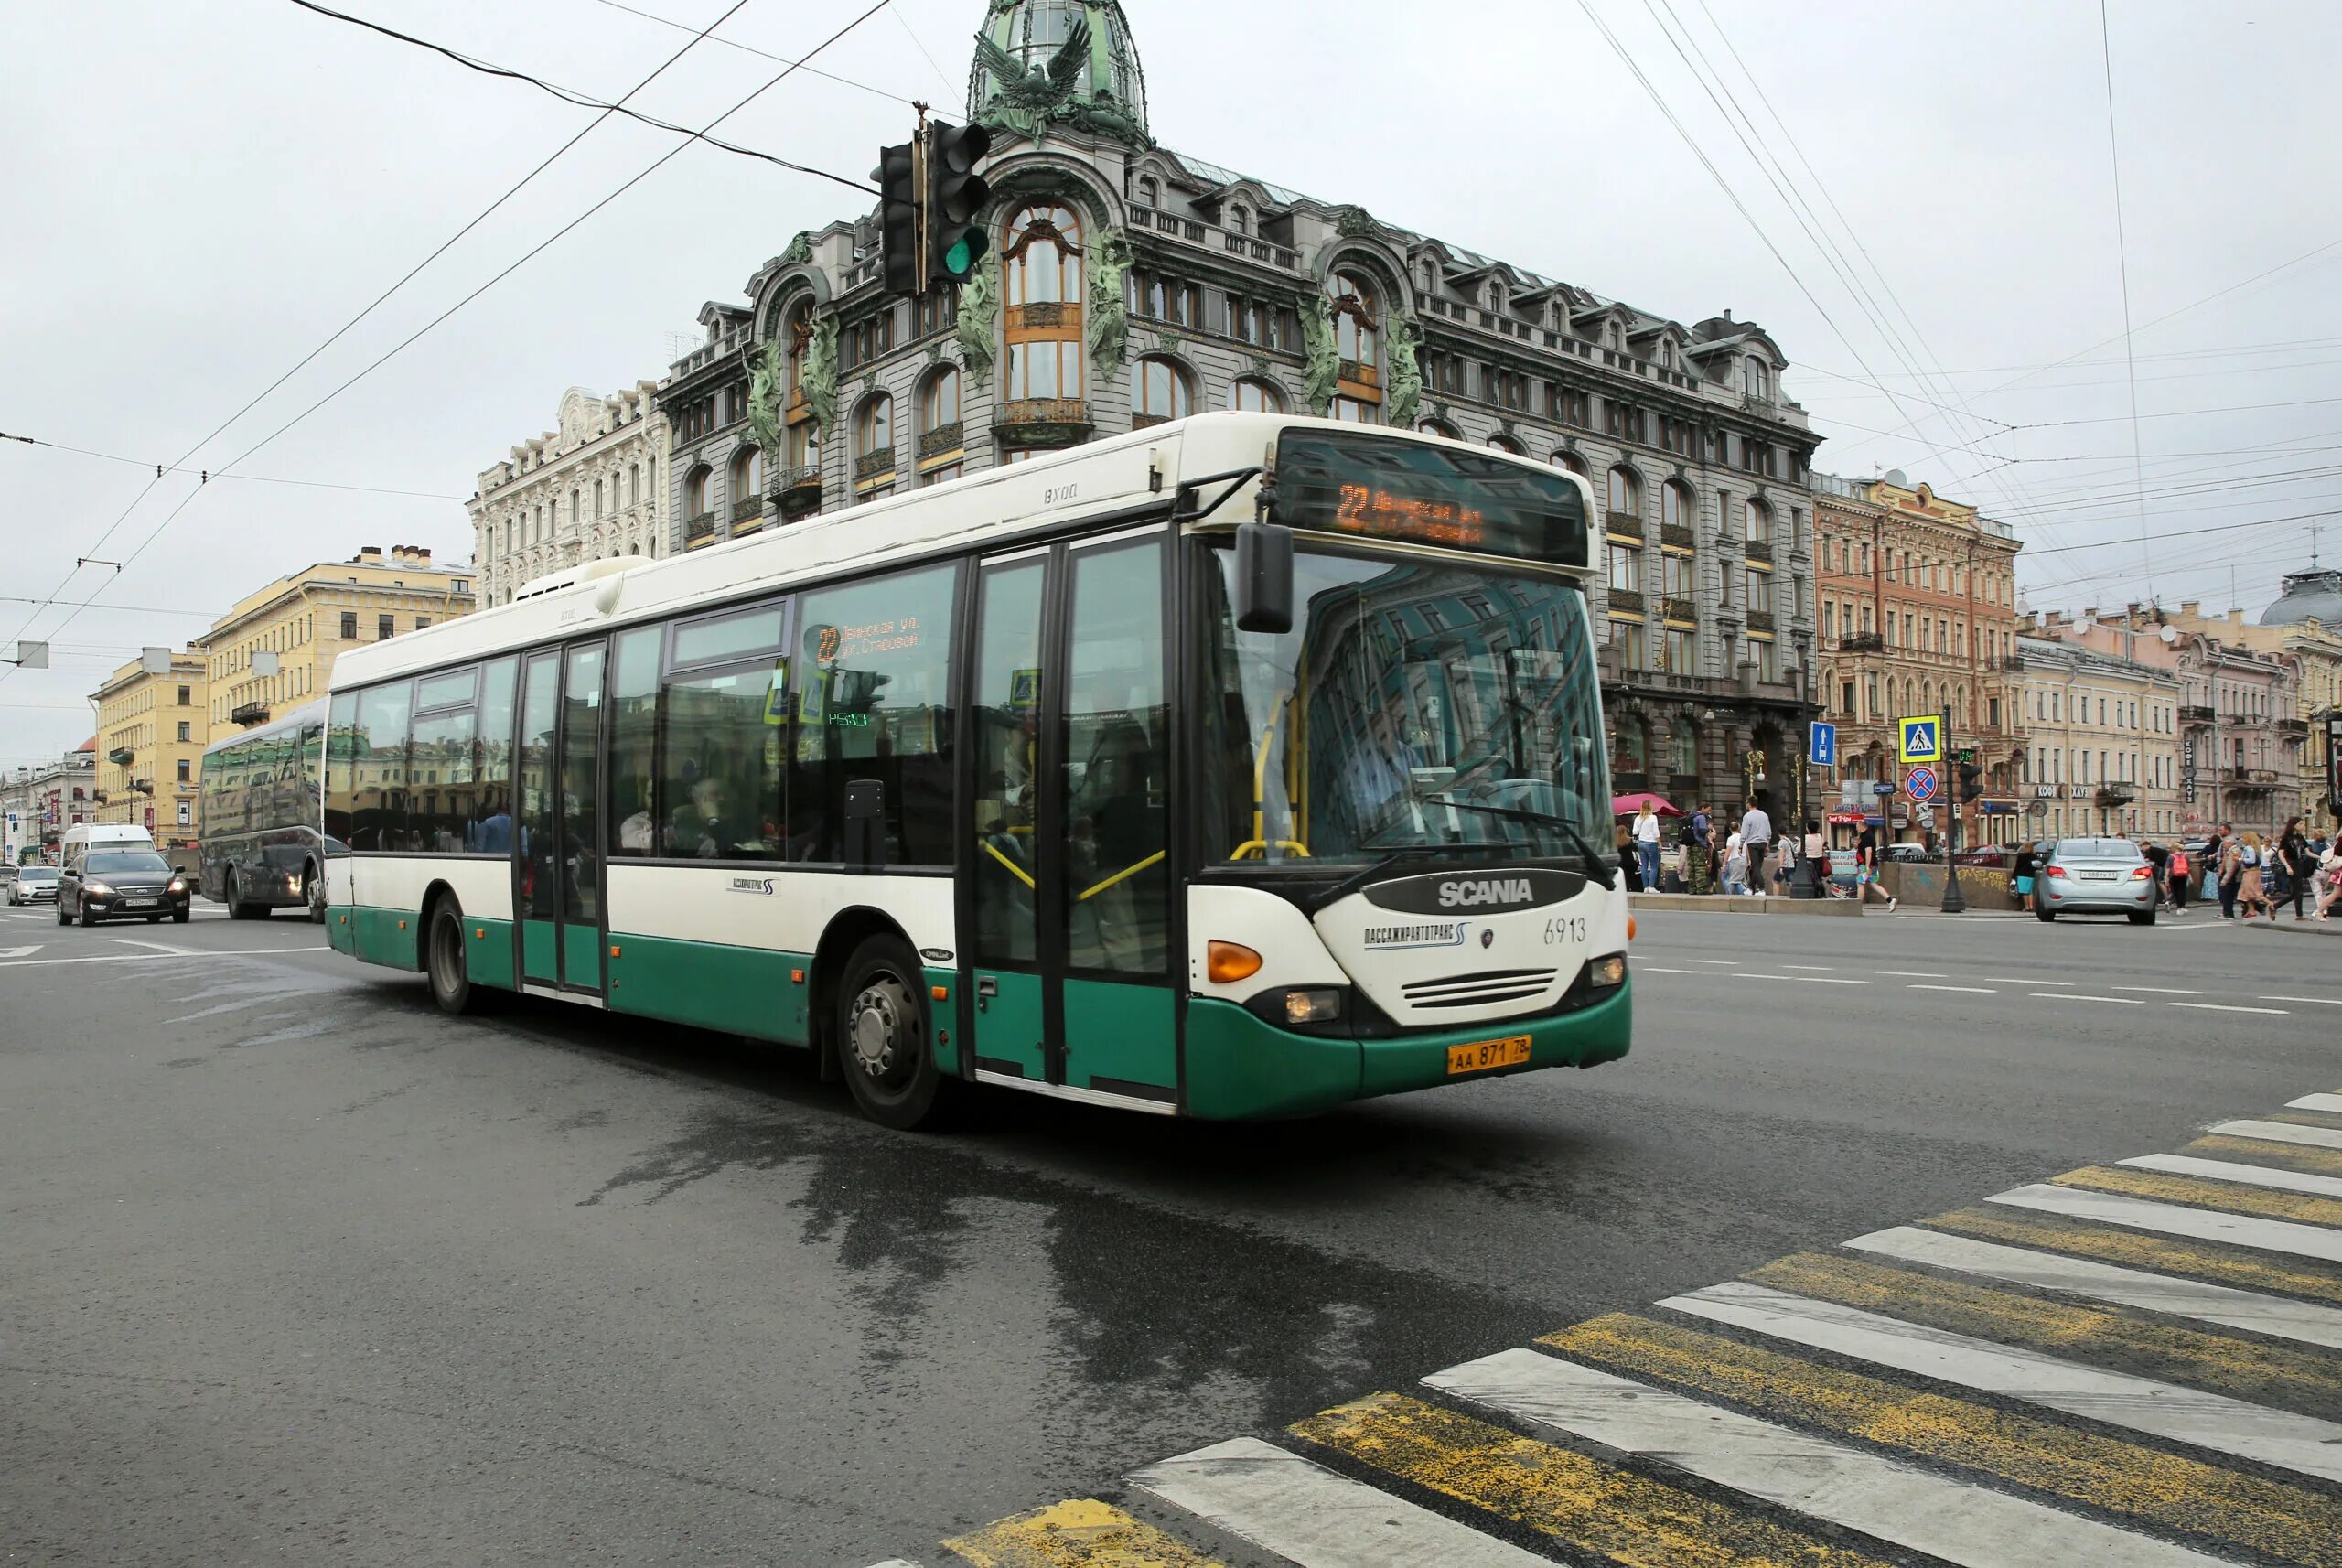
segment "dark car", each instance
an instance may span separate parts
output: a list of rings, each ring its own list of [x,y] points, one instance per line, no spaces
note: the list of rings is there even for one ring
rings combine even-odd
[[[144,918],[153,924],[167,917],[183,924],[190,918],[191,895],[189,884],[158,854],[145,850],[93,850],[76,866],[64,870],[58,892],[58,919],[61,926],[78,919],[85,928],[103,919]]]

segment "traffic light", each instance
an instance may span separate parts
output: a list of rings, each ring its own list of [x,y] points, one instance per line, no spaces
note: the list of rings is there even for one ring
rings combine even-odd
[[[919,185],[914,144],[882,147],[877,174],[881,190],[880,219],[883,285],[887,295],[908,295],[921,292],[922,266],[919,250],[923,193]]]
[[[987,234],[976,220],[991,197],[990,186],[975,170],[990,151],[990,133],[981,125],[957,126],[938,121],[930,124],[927,163],[928,282],[939,285],[964,284],[975,272],[990,249]]]
[[[1955,765],[1960,798],[1963,800],[1972,800],[1980,798],[1982,772],[1982,767],[1973,758],[1971,752],[1963,754]]]

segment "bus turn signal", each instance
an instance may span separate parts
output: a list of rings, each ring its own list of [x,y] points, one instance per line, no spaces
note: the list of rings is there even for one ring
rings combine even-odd
[[[1215,984],[1230,984],[1247,979],[1258,972],[1264,961],[1256,950],[1236,943],[1214,940],[1208,942],[1208,978]]]

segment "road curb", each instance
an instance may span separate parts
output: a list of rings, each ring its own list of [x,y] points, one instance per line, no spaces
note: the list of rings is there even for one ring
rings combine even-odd
[[[2229,922],[2251,929],[2263,930],[2273,933],[2333,940],[2342,939],[2342,922],[2329,918],[2323,922],[2279,922],[2259,920]]]
[[[1682,912],[1730,915],[1837,918],[1861,918],[1864,911],[1858,902],[1828,898],[1805,900],[1786,897],[1716,895],[1629,894],[1630,908],[1638,911]]]

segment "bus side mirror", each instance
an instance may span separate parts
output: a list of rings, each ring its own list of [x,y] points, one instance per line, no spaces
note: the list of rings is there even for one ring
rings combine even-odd
[[[1291,632],[1294,619],[1294,543],[1291,530],[1277,524],[1257,521],[1239,524],[1236,540],[1236,621],[1239,630],[1280,635]]]

